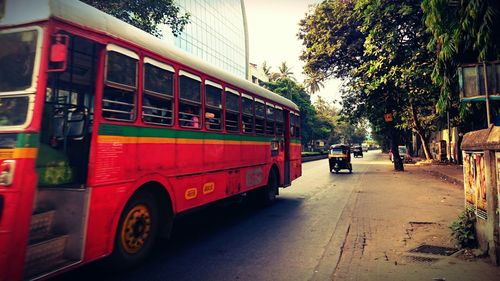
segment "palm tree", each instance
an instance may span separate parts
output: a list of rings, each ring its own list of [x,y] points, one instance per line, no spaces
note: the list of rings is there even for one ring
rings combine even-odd
[[[316,75],[314,76],[310,76],[305,79],[304,82],[305,87],[306,87],[311,95],[315,93],[319,92],[320,88],[324,88],[324,85],[320,78]]]
[[[282,62],[279,68],[279,72],[277,72],[273,73],[270,80],[276,81],[274,80],[280,80],[286,78],[293,79],[291,80],[296,80],[293,76],[292,77],[293,73],[289,67],[287,66],[286,62]]]
[[[267,62],[265,60],[262,64],[262,70],[263,72],[267,77],[270,81],[272,81],[272,77],[271,68],[270,66],[267,66]]]

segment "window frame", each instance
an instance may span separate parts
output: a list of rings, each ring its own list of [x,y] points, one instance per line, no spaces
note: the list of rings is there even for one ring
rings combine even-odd
[[[202,125],[204,119],[202,115],[202,107],[203,103],[202,86],[203,82],[200,76],[181,69],[178,71],[177,80],[177,106],[178,108],[176,118],[177,123],[180,128],[185,128],[190,129],[201,130],[203,126]],[[200,102],[188,99],[182,98],[181,94],[181,78],[182,76],[186,77],[192,80],[199,81],[199,92]],[[199,126],[197,127],[191,126],[181,125],[181,120],[180,115],[189,113],[181,112],[180,108],[181,104],[191,106],[198,106],[199,110],[198,117],[199,118],[198,122]],[[195,114],[189,114],[191,115],[195,116]]]
[[[255,124],[254,126],[255,130],[255,134],[260,135],[266,135],[266,105],[264,100],[259,99],[255,98],[254,101],[254,120]],[[258,116],[257,113],[257,103],[258,103],[264,107],[264,111],[263,116]],[[262,126],[262,130],[261,132],[257,132],[257,120],[259,120],[263,121]]]
[[[227,133],[240,133],[241,131],[241,125],[240,127],[241,119],[241,95],[238,91],[228,87],[225,87],[224,94],[224,131]],[[230,114],[235,114],[238,116],[238,120],[236,122],[237,129],[233,131],[233,130],[229,131],[228,129],[227,131],[227,125],[228,121],[227,118],[228,110]],[[228,109],[227,101],[228,93],[229,93],[238,97],[238,111]]]
[[[242,132],[245,134],[254,134],[255,132],[255,100],[253,96],[246,94],[242,93],[241,96],[241,114]],[[246,132],[243,126],[243,125],[247,126],[244,123],[243,119],[246,115],[246,117],[251,117],[252,121],[252,127],[250,132]],[[252,103],[251,114],[247,114],[244,112],[243,99],[247,99],[251,101]]]
[[[275,135],[278,136],[284,136],[285,132],[285,127],[284,112],[283,107],[279,106],[280,105],[275,105],[274,107],[275,125]],[[281,125],[281,128],[282,130],[280,134],[278,134],[278,123],[282,124]],[[280,121],[278,121],[278,116],[280,116]],[[276,114],[279,113],[281,114]]]
[[[141,115],[141,119],[143,123],[152,125],[165,126],[173,126],[175,122],[175,85],[176,73],[174,67],[170,65],[148,57],[144,57],[142,65],[142,78]],[[158,68],[171,73],[172,77],[171,94],[160,93],[155,91],[146,89],[146,65],[148,64]],[[160,99],[171,102],[171,117],[169,123],[161,123],[149,121],[145,121],[145,117],[164,119],[168,120],[170,118],[153,115],[153,114],[146,116],[144,105],[144,100],[145,96],[150,96],[156,99]],[[149,110],[157,110],[161,111],[168,112],[168,109],[162,108],[156,108],[150,107]]]
[[[266,109],[265,114],[266,115],[265,120],[265,135],[271,136],[275,136],[276,134],[276,125],[275,127],[276,122],[275,105],[269,102],[266,102],[265,105],[266,106],[265,109]],[[272,121],[273,124],[272,133],[268,133],[268,121]],[[268,118],[268,109],[271,108],[273,112],[273,118],[272,120]]]
[[[138,104],[139,86],[138,88],[139,80],[140,58],[138,54],[133,51],[119,46],[114,44],[108,44],[106,47],[104,72],[103,87],[103,91],[101,101],[101,117],[106,120],[111,121],[133,123],[137,120],[138,114],[137,115]],[[114,52],[119,54],[136,60],[135,77],[135,86],[123,84],[109,80],[108,81],[109,52]],[[108,87],[123,91],[130,92],[131,95],[133,95],[133,104],[129,104],[125,102],[109,100],[105,99],[106,89]],[[131,112],[127,113],[112,109],[108,109],[104,106],[104,102],[107,102],[111,104],[126,106],[131,106]],[[120,114],[131,114],[131,120],[109,117],[105,117],[104,114],[106,112],[114,112]]]
[[[223,129],[223,124],[225,124],[223,116],[224,112],[223,102],[224,100],[224,89],[222,85],[220,84],[207,79],[205,79],[203,85],[203,112],[205,115],[204,125],[207,130],[214,131],[222,131]],[[209,86],[215,88],[220,89],[220,101],[219,108],[212,106],[214,105],[209,105],[207,102],[207,86]],[[215,110],[218,110],[220,113],[220,127],[219,129],[215,128],[210,128],[207,123],[208,121],[206,117],[207,109],[207,108]]]

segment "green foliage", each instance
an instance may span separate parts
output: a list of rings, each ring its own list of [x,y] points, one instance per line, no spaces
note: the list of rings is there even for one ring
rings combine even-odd
[[[299,38],[303,40],[304,49],[300,58],[305,61],[305,73],[320,81],[332,77],[343,78],[345,82],[343,89],[342,113],[352,119],[368,119],[372,125],[375,134],[388,132],[383,119],[383,113],[392,112],[395,116],[395,126],[401,130],[412,130],[423,137],[425,142],[436,121],[435,103],[437,103],[438,91],[431,81],[432,65],[434,54],[426,48],[430,38],[422,21],[423,16],[419,0],[329,0],[315,6],[300,23]]]
[[[189,21],[190,15],[187,13],[183,15],[179,15],[179,8],[174,2],[174,0],[134,0],[130,1],[112,0],[100,1],[102,0],[81,0],[84,2],[104,12],[112,15],[126,22],[155,36],[162,37],[161,30],[157,27],[161,24],[165,24],[170,27],[174,36],[178,36],[182,32],[184,27]]]
[[[475,227],[474,227],[476,219],[474,212],[471,208],[467,208],[459,215],[458,219],[453,222],[449,227],[453,233],[451,235],[455,238],[460,248],[471,248],[475,247],[477,242],[475,234]]]
[[[358,29],[359,25],[359,18],[355,15],[354,6],[356,1],[352,0],[345,0],[341,1],[324,1],[319,4],[300,21],[299,26],[298,38],[303,41],[304,49],[300,57],[305,63],[304,70],[307,75],[321,81],[332,76],[340,78],[348,77],[351,69],[359,65],[363,57],[363,45],[365,35]]]
[[[486,60],[496,60],[500,58],[500,13],[500,1],[482,0],[460,0],[456,1],[446,0],[422,0],[422,6],[426,26],[432,37],[428,44],[428,48],[435,53],[436,59],[431,79],[440,87],[440,96],[437,105],[437,109],[442,112],[451,107],[458,108],[458,86],[456,70],[460,64],[480,62]]]
[[[282,96],[291,100],[296,103],[300,110],[301,120],[301,125],[302,143],[305,144],[315,138],[313,131],[317,121],[316,116],[316,111],[311,103],[310,97],[307,93],[304,87],[300,84],[288,77],[284,77],[277,80],[266,83],[264,86],[270,90]]]
[[[387,129],[383,119],[383,114],[390,111],[395,115],[395,127],[403,131],[412,130],[426,140],[435,123],[437,116],[435,110],[439,91],[431,82],[432,64],[435,55],[426,48],[430,38],[422,21],[421,0],[387,0],[383,1],[373,0],[332,0],[323,2],[312,9],[300,23],[299,39],[302,39],[304,47],[301,57],[306,63],[304,72],[320,81],[332,76],[346,80],[343,90],[342,113],[352,120],[368,119],[374,129],[373,134],[387,134]]]

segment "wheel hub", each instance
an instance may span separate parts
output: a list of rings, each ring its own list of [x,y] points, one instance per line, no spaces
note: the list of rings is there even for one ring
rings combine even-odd
[[[142,204],[133,207],[127,214],[124,220],[123,225],[121,232],[121,243],[123,248],[126,253],[130,254],[134,254],[140,251],[144,246],[148,240],[150,236],[151,224],[151,217],[149,209],[146,205]]]

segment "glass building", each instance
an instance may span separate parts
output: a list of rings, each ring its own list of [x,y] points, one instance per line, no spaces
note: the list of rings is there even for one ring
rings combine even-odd
[[[248,35],[246,23],[246,17],[244,5],[244,0],[174,0],[180,7],[181,13],[190,12],[190,23],[186,25],[185,29],[182,34],[174,38],[175,45],[180,48],[199,57],[205,61],[244,79],[248,79]]]

